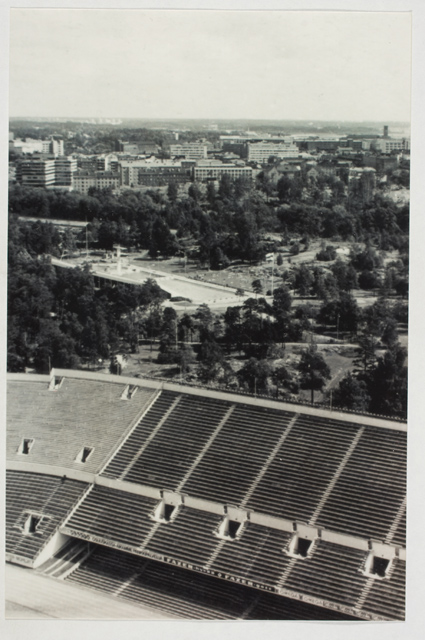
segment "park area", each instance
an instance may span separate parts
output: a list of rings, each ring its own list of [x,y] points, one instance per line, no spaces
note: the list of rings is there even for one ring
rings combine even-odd
[[[122,375],[129,377],[163,379],[181,383],[200,384],[196,374],[196,360],[193,364],[190,371],[183,374],[177,364],[158,364],[159,343],[155,341],[151,344],[144,340],[139,346],[138,353],[127,353],[123,361]],[[331,376],[322,392],[316,391],[314,397],[315,403],[329,402],[328,393],[331,389],[335,389],[343,377],[353,369],[353,361],[355,357],[357,345],[341,341],[337,344],[332,344],[327,337],[318,338],[317,345],[319,353],[324,357],[330,370]],[[302,351],[309,345],[306,343],[286,343],[284,353],[281,358],[277,358],[274,362],[275,367],[285,366],[292,376],[298,378],[298,365]],[[243,355],[233,354],[225,359],[236,374],[247,360]],[[285,399],[291,399],[295,401],[310,402],[310,390],[299,389],[298,393],[291,398],[285,393]],[[97,369],[99,373],[109,373],[109,362],[104,361]],[[381,355],[381,350],[377,350],[376,356]]]
[[[233,264],[225,269],[214,271],[201,266],[197,260],[189,260],[182,256],[155,260],[149,258],[146,251],[123,252],[119,260],[113,252],[104,252],[102,256],[97,252],[61,260],[53,259],[54,265],[66,267],[80,266],[89,263],[95,275],[116,281],[134,284],[141,284],[149,278],[154,279],[161,288],[171,296],[170,304],[179,312],[193,310],[201,304],[206,304],[216,311],[224,311],[227,307],[240,305],[248,298],[256,296],[253,287],[253,281],[261,281],[262,295],[271,302],[271,292],[284,283],[283,276],[292,268],[304,263],[312,266],[319,265],[325,268],[330,266],[332,262],[317,262],[316,255],[320,250],[323,243],[315,241],[305,250],[296,255],[292,255],[289,248],[282,247],[273,257],[270,253],[264,262],[256,264],[243,263]],[[376,299],[376,293],[357,289],[352,292],[360,307],[372,304]],[[335,246],[338,259],[348,260],[351,243],[339,241]],[[294,306],[305,303],[307,299],[292,292]],[[396,252],[385,252],[384,264],[395,258]],[[309,303],[315,306],[320,306],[320,300],[308,298]],[[277,255],[281,255],[281,264],[277,263]]]

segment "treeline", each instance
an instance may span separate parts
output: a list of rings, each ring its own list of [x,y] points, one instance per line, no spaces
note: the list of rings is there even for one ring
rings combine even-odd
[[[247,390],[296,400],[300,389],[310,390],[312,403],[315,391],[323,391],[330,377],[329,367],[314,343],[303,350],[295,368],[283,364],[286,342],[299,343],[315,333],[323,333],[355,340],[360,345],[356,349],[353,371],[343,379],[331,396],[327,394],[327,402],[342,408],[405,417],[407,409],[407,380],[406,351],[399,343],[398,326],[407,322],[407,305],[402,302],[390,303],[381,297],[372,305],[361,310],[351,293],[342,292],[337,300],[324,302],[320,308],[307,304],[292,308],[292,298],[288,289],[283,286],[275,289],[272,305],[263,298],[247,299],[242,306],[229,307],[223,315],[212,313],[207,305],[201,305],[194,314],[185,314],[179,318],[173,308],[166,308],[158,323],[156,336],[159,342],[158,363],[176,364],[182,373],[195,372],[195,377],[203,383]],[[243,356],[244,365],[235,372],[230,364],[229,356],[239,359]]]
[[[255,392],[296,399],[299,390],[323,391],[329,378],[329,370],[322,356],[312,346],[302,353],[296,369],[282,364],[286,344],[305,341],[307,336],[322,333],[359,342],[354,371],[342,381],[331,398],[334,406],[400,416],[405,415],[407,392],[406,353],[398,343],[398,326],[407,323],[407,303],[398,297],[391,303],[383,294],[370,306],[361,310],[350,290],[355,283],[356,271],[352,264],[335,262],[331,282],[310,281],[308,294],[317,286],[321,302],[319,307],[309,302],[293,307],[291,290],[283,280],[278,282],[270,303],[262,296],[261,282],[252,283],[258,295],[235,307],[229,307],[224,314],[215,314],[204,304],[193,314],[185,314],[178,318],[173,308],[160,306],[166,296],[152,280],[140,287],[95,280],[88,267],[73,269],[54,268],[47,257],[39,253],[47,237],[60,248],[61,236],[52,224],[22,223],[12,216],[9,231],[8,312],[8,371],[24,371],[27,366],[43,372],[52,367],[76,368],[83,365],[98,365],[118,353],[138,352],[140,340],[159,343],[158,362],[174,364],[185,374],[192,372],[201,383],[246,389]],[[284,276],[300,293],[308,282],[304,264]],[[353,252],[352,263],[362,267],[369,256],[366,248],[362,253]],[[244,358],[242,368],[234,371],[228,357]]]
[[[254,262],[262,260],[267,252],[317,238],[362,242],[366,241],[379,249],[407,251],[407,236],[409,225],[409,205],[401,207],[379,193],[367,204],[353,198],[348,200],[344,190],[336,186],[332,192],[330,183],[343,184],[330,175],[312,186],[310,177],[292,179],[298,186],[289,190],[289,196],[282,192],[281,181],[290,182],[289,178],[282,178],[278,183],[279,202],[271,202],[263,181],[254,186],[242,178],[233,181],[227,176],[223,176],[217,189],[212,182],[206,185],[191,184],[187,194],[179,194],[175,184],[170,185],[166,194],[151,189],[143,193],[129,190],[116,195],[107,190],[92,190],[89,195],[12,186],[9,196],[9,211],[24,216],[88,221],[90,247],[110,250],[115,242],[134,249],[147,249],[152,257],[163,256],[167,257],[185,252],[212,269],[223,269],[235,260]],[[270,232],[280,234],[281,241],[268,241],[265,236]]]
[[[60,123],[29,122],[11,123],[11,129],[14,133],[15,138],[47,139],[52,136],[63,137],[65,144],[65,150],[67,154],[77,152],[91,154],[116,152],[116,141],[121,140],[128,142],[137,142],[141,141],[155,144],[160,147],[171,144],[176,142],[174,134],[170,131],[162,129],[152,129],[144,127],[136,127],[99,125],[69,121]],[[214,132],[198,131],[185,131],[179,133],[179,142],[193,142],[206,137],[211,141],[217,141],[220,135]]]
[[[25,231],[25,227],[12,221],[9,230],[8,308],[8,341],[7,364],[8,371],[18,372],[33,366],[37,371],[44,372],[54,366],[58,367],[77,368],[83,364],[93,364],[108,358],[115,352],[123,348],[134,348],[138,344],[141,320],[148,312],[152,312],[167,296],[152,280],[139,286],[103,282],[101,287],[95,285],[94,279],[88,268],[61,269],[53,267],[48,257],[38,254],[39,247]]]

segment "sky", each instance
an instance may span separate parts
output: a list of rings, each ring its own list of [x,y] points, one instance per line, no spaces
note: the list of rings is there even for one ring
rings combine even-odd
[[[73,117],[251,119],[377,121],[410,121],[411,26],[409,13],[382,12],[174,11],[61,9],[12,9],[10,23],[10,117]]]

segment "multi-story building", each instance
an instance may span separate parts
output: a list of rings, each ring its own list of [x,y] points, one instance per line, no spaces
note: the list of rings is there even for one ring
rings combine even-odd
[[[87,171],[79,171],[73,175],[73,179],[72,181],[74,190],[80,193],[87,194],[90,188],[103,189],[108,188],[114,190],[120,187],[120,174],[116,172],[104,171],[89,172]]]
[[[27,138],[26,137],[25,141],[18,138],[14,142],[13,149],[18,153],[26,154],[33,153],[41,153],[43,149],[43,141]]]
[[[265,169],[265,173],[270,182],[276,185],[280,178],[284,176],[292,179],[296,177],[300,177],[302,172],[300,164],[282,162]]]
[[[299,142],[300,149],[303,149],[309,152],[312,151],[336,151],[339,146],[340,146],[341,142],[339,139],[330,138],[328,139],[310,139],[304,140]]]
[[[149,141],[125,142],[121,140],[117,140],[115,143],[115,151],[120,152],[126,153],[132,155],[145,154],[149,155],[158,153],[158,145]]]
[[[139,153],[148,155],[157,154],[158,152],[158,145],[154,143],[147,141],[139,141],[138,144]]]
[[[387,154],[396,151],[410,151],[410,138],[380,138],[374,141],[373,145],[375,149]]]
[[[55,165],[55,187],[66,188],[71,190],[73,186],[72,178],[73,174],[77,171],[77,160],[71,157],[62,156],[58,156],[54,161]]]
[[[41,157],[35,158],[27,158],[23,159],[17,164],[16,180],[24,186],[49,188],[55,186],[55,158],[50,158],[48,159]]]
[[[109,188],[113,190],[119,188],[120,184],[120,176],[119,172],[107,171],[98,171],[95,176],[96,180],[96,184],[95,185],[97,189]]]
[[[166,186],[171,183],[182,184],[190,181],[192,177],[191,167],[183,166],[181,162],[171,161],[159,161],[151,162],[143,160],[132,162],[121,162],[121,186],[124,187],[137,189],[145,187],[157,187]]]
[[[270,157],[282,158],[297,158],[299,155],[298,147],[291,142],[281,142],[277,143],[269,142],[260,142],[256,143],[247,143],[247,157],[249,162],[267,163]]]
[[[25,186],[49,188],[58,188],[71,190],[73,187],[73,175],[77,170],[77,159],[71,157],[40,154],[39,156],[26,157],[18,162],[16,176],[18,182]]]
[[[185,143],[173,145],[170,145],[170,155],[173,157],[183,157],[187,159],[198,159],[207,158],[207,150],[208,148],[206,144],[202,142],[194,142],[190,143]]]
[[[118,172],[119,168],[117,156],[113,154],[106,154],[102,155],[96,156],[96,171],[107,171]]]
[[[241,177],[252,180],[253,172],[252,167],[242,166],[237,166],[233,164],[216,161],[212,160],[213,161],[199,161],[195,167],[193,167],[193,174],[194,180],[199,181],[220,179],[222,175],[228,175],[233,179]]]
[[[96,170],[97,166],[97,156],[81,156],[81,155],[77,157],[77,163],[78,169],[87,172],[92,172],[92,173]]]
[[[42,141],[42,154],[51,154],[55,156],[64,156],[64,143],[62,139],[57,140],[57,139],[52,138],[49,140]]]
[[[72,179],[73,185],[73,190],[83,194],[87,194],[90,188],[96,188],[96,177],[94,172],[87,171],[83,170],[80,170],[74,174]]]
[[[398,156],[394,155],[365,155],[363,159],[363,165],[366,167],[373,167],[378,172],[383,172],[389,170],[393,170],[397,169],[399,164],[399,160]]]

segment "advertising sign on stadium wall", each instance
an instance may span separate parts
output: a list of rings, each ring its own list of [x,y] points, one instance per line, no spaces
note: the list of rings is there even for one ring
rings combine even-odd
[[[164,557],[164,562],[183,568],[185,568],[222,579],[254,588],[265,591],[276,593],[278,592],[277,588],[272,586],[260,583],[247,579],[234,576],[225,572],[222,572],[197,566],[187,562],[177,560],[173,558]]]
[[[113,540],[94,535],[67,527],[62,527],[60,532],[66,535],[105,546],[136,555],[160,561],[165,561],[164,556],[162,555],[122,543],[117,542]]]
[[[152,552],[139,548],[121,543],[112,540],[73,529],[69,527],[62,527],[60,532],[66,535],[98,544],[143,557],[188,569],[196,572],[205,574],[268,592],[277,593],[278,589],[273,586],[260,583],[247,579],[233,576],[225,572],[222,572],[195,565],[189,562],[178,560],[174,558]]]
[[[61,532],[66,535],[84,540],[136,555],[218,578],[260,590],[278,594],[278,595],[310,604],[341,612],[351,616],[377,621],[384,621],[387,619],[375,614],[304,594],[284,588],[268,585],[244,578],[238,577],[222,571],[214,570],[143,549],[114,541],[110,539],[94,535],[68,527],[62,527]]]
[[[276,591],[279,595],[304,602],[310,604],[344,613],[348,615],[361,617],[363,619],[367,619],[377,621],[385,621],[389,619],[368,612],[332,602],[324,599],[299,593],[285,588],[276,588]]]

